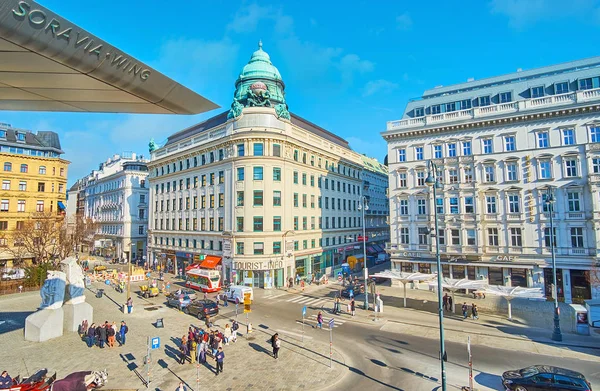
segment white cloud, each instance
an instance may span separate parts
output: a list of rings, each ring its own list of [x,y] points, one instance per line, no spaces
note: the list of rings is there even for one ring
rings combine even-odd
[[[561,18],[572,17],[594,23],[600,22],[600,7],[596,1],[592,0],[572,0],[568,1],[562,0],[491,0],[489,4],[492,13],[507,16],[510,27],[520,30],[538,22],[549,20],[553,20],[557,17]],[[589,15],[594,15],[595,17],[589,19]]]
[[[239,8],[231,21],[227,24],[226,28],[237,33],[247,33],[256,31],[258,25],[261,20],[272,17],[273,12],[273,8],[267,6],[263,7],[255,3],[252,3]]]
[[[367,97],[373,95],[377,93],[390,93],[398,88],[398,84],[382,79],[378,79],[376,80],[372,80],[366,83],[363,89],[363,97]]]
[[[403,30],[409,30],[411,29],[413,25],[413,21],[409,14],[405,11],[404,13],[396,17],[396,25],[398,29]]]

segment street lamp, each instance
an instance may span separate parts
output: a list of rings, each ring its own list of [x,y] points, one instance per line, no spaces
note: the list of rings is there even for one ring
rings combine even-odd
[[[358,206],[358,210],[362,212],[362,223],[363,233],[362,237],[363,241],[363,251],[364,273],[364,285],[365,289],[364,304],[364,309],[367,310],[369,309],[367,284],[368,280],[368,273],[366,253],[366,230],[365,213],[369,208],[367,204],[366,196],[362,196],[359,202]]]
[[[554,328],[551,339],[555,341],[562,341],[562,336],[560,328],[558,296],[556,262],[554,237],[553,214],[554,194],[552,187],[548,187],[547,190],[546,205],[547,205],[550,218],[550,239],[551,253],[553,276],[553,285],[554,287],[553,291],[554,301]]]
[[[445,361],[447,358],[445,349],[444,336],[442,296],[442,272],[439,245],[440,247],[439,240],[438,217],[436,205],[437,196],[436,189],[442,189],[442,185],[437,176],[437,166],[432,161],[428,161],[428,175],[424,182],[432,188],[433,197],[434,223],[436,247],[437,282],[438,304],[439,327],[440,335],[440,357],[441,369],[442,391],[446,391],[446,376]]]

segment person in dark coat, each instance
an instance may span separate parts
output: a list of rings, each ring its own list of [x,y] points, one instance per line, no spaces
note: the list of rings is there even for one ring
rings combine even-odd
[[[219,346],[218,351],[215,356],[216,362],[216,375],[217,375],[221,372],[223,372],[223,368],[224,358],[225,356],[222,347],[220,347]]]
[[[279,338],[278,333],[276,333],[271,337],[270,342],[273,349],[273,356],[274,358],[278,358],[278,353],[280,345],[280,342],[278,343]]]
[[[184,336],[183,335],[181,342],[179,350],[180,350],[180,363],[181,365],[185,364],[186,359],[189,351],[187,342],[187,338]]]
[[[448,301],[449,297],[447,293],[445,293],[445,295],[443,297],[443,309],[447,311],[448,309],[448,303],[449,303]]]
[[[97,330],[98,338],[99,336],[99,344],[100,348],[104,348],[104,346],[107,340],[107,330],[104,323]]]
[[[452,296],[448,296],[448,310],[450,311],[454,311],[453,302]]]
[[[478,309],[476,304],[474,303],[472,303],[471,311],[472,313],[472,317],[474,320],[478,320]]]
[[[9,375],[7,371],[3,371],[1,375],[0,376],[0,389],[9,389],[11,388],[13,384],[13,380],[12,379]]]
[[[93,324],[88,328],[87,334],[88,342],[88,347],[90,348],[94,346],[95,345],[96,337],[96,327],[95,323],[91,323]]]
[[[355,300],[353,297],[350,302],[350,308],[352,317],[353,316],[355,316]]]

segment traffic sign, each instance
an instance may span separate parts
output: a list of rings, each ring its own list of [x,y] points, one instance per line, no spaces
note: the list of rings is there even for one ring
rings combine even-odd
[[[244,304],[247,305],[251,304],[251,293],[249,292],[245,292],[244,295]]]
[[[332,318],[333,319],[330,319],[329,323],[329,327],[331,330],[334,326],[334,318]]]
[[[307,308],[306,306],[303,306],[302,313],[303,316],[306,316]]]
[[[337,274],[338,276],[342,276],[342,272],[340,270]]]
[[[160,346],[160,337],[153,337],[151,340],[151,349],[154,350],[159,348]]]

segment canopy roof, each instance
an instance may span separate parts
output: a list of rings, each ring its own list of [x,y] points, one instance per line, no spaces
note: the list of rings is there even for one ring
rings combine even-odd
[[[410,273],[392,270],[385,270],[385,271],[373,274],[371,277],[388,278],[392,280],[409,281],[427,281],[436,278],[437,274],[414,273]]]
[[[454,291],[462,289],[468,289],[470,290],[482,288],[487,286],[487,280],[480,280],[458,279],[452,279],[443,277],[442,282],[442,287],[449,290]]]
[[[493,285],[491,286],[486,286],[479,289],[476,292],[480,293],[491,294],[508,298],[518,298],[541,299],[545,299],[545,297],[542,293],[542,288],[535,288],[513,287],[507,286]]]
[[[0,84],[0,110],[35,111],[150,113],[162,114],[195,114],[215,109],[217,105],[84,30],[33,1],[6,0],[0,3]]]

